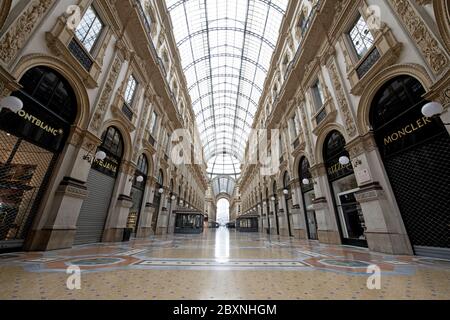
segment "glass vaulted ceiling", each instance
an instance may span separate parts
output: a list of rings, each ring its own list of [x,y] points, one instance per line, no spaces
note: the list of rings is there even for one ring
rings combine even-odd
[[[180,53],[183,67],[193,105],[208,166],[208,171],[212,178],[223,175],[231,175],[238,179],[240,172],[240,164],[243,160],[245,147],[262,92],[264,84],[278,37],[288,0],[166,0],[167,7],[171,16],[174,33]]]

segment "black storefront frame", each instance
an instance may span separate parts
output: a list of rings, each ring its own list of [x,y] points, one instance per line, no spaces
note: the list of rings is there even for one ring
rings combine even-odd
[[[426,91],[420,81],[414,77],[407,75],[398,75],[383,84],[374,96],[371,106],[370,113],[370,122],[372,126],[377,147],[381,156],[383,167],[397,203],[401,216],[402,221],[405,228],[413,250],[415,254],[423,254],[428,256],[443,257],[448,259],[450,255],[450,247],[447,240],[447,246],[433,246],[420,244],[424,239],[417,239],[417,229],[413,233],[411,223],[412,217],[406,215],[411,215],[403,201],[404,195],[400,195],[399,186],[395,184],[395,180],[393,176],[395,171],[388,162],[399,159],[404,155],[412,154],[415,150],[419,151],[428,144],[440,139],[448,138],[448,133],[442,121],[439,117],[433,118],[427,118],[422,115],[421,108],[429,101],[424,98]],[[376,111],[380,112],[381,97],[385,97],[384,92],[389,89],[393,91],[392,86],[395,82],[397,87],[403,89],[402,101],[399,94],[392,95],[389,99],[397,99],[391,114],[385,119],[379,119]],[[399,128],[405,130],[407,126],[412,129],[411,125],[417,125],[412,134],[405,135],[399,139],[392,143],[389,139]],[[414,225],[421,223],[428,224],[423,221],[416,220]],[[386,105],[392,104],[392,101],[387,100]],[[417,126],[420,120],[421,127]],[[411,182],[416,184],[419,182]]]
[[[0,252],[7,251],[13,251],[22,249],[27,240],[31,228],[42,204],[43,199],[47,191],[57,163],[70,135],[71,127],[75,122],[78,112],[78,104],[75,92],[68,80],[56,70],[46,66],[35,66],[24,73],[19,82],[23,88],[10,94],[23,102],[23,109],[16,113],[3,108],[0,112],[0,129],[17,139],[5,164],[10,165],[23,142],[42,148],[53,155],[43,177],[36,196],[31,204],[26,219],[21,225],[20,239],[6,240],[0,240]],[[67,107],[63,109],[53,109],[61,104]],[[40,85],[46,81],[46,86]]]
[[[339,153],[337,153],[330,157],[327,157],[327,151],[326,149],[327,143],[332,135],[336,133],[339,134],[344,142],[345,147],[345,140],[340,132],[336,131],[330,132],[325,140],[324,149],[324,160],[327,172],[327,177],[329,186],[331,193],[334,211],[337,222],[339,235],[342,243],[346,245],[362,247],[368,247],[367,240],[345,238],[343,232],[343,228],[341,219],[339,215],[339,210],[334,188],[332,183],[341,180],[354,174],[354,170],[351,163],[345,168],[343,170],[341,175],[333,177],[330,174],[329,167],[330,163],[334,165],[339,164],[339,158],[345,156],[350,159],[349,152],[345,148]],[[357,191],[355,190],[347,190],[350,191]]]
[[[304,216],[306,225],[308,240],[318,240],[318,231],[316,227],[316,236],[314,239],[311,235],[311,229],[309,224],[308,215],[308,210],[306,204],[305,194],[309,192],[314,191],[314,184],[312,180],[312,176],[309,171],[310,166],[308,160],[305,156],[300,159],[299,167],[300,189],[302,196],[302,202],[304,210]],[[304,172],[302,164],[306,161],[308,170]],[[309,183],[308,185],[304,185],[303,182],[304,179],[308,179]],[[315,224],[317,228],[317,220],[316,215],[314,210],[314,214]]]

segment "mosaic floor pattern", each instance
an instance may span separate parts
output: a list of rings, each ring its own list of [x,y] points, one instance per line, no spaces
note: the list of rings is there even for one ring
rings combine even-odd
[[[208,231],[201,235],[181,235],[152,237],[145,240],[133,240],[127,243],[107,243],[79,246],[69,249],[48,252],[12,253],[0,255],[0,299],[203,299],[262,299],[266,300],[291,299],[450,299],[450,261],[423,257],[395,256],[374,253],[362,248],[322,245],[318,243],[256,234],[246,234],[221,229]],[[70,290],[67,286],[69,266],[78,266],[81,271],[81,289]],[[369,290],[366,283],[371,275],[367,269],[375,265],[381,272],[381,289]]]

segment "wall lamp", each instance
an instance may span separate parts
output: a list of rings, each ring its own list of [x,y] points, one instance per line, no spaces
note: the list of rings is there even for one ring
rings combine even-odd
[[[310,180],[306,178],[305,177],[302,181],[302,184],[306,186],[311,184],[312,183],[316,185],[318,183],[314,180]]]
[[[136,182],[141,183],[144,181],[144,177],[143,176],[139,176],[137,177],[136,178]],[[131,178],[130,177],[129,182],[132,182],[133,180],[133,178]]]
[[[283,193],[284,195],[288,195],[289,194],[289,190],[285,189],[284,188]]]
[[[9,97],[5,97],[0,100],[0,111],[4,108],[16,113],[23,109],[23,102],[18,98],[14,96],[7,96]]]
[[[91,151],[89,152],[84,157],[83,155],[83,160],[85,160],[91,164],[92,164],[94,160],[98,160],[102,161],[106,159],[107,156],[105,152],[101,151],[98,151],[93,158]]]
[[[444,111],[444,107],[440,103],[436,102],[430,102],[423,106],[422,110],[422,114],[427,117],[430,118],[436,118],[441,116]],[[449,126],[450,124],[450,123],[444,123],[444,125]]]

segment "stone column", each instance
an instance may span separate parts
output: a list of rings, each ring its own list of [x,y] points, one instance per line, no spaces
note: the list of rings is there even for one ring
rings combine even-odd
[[[154,179],[150,176],[147,181],[144,197],[145,208],[143,210],[140,215],[136,234],[136,238],[146,238],[153,234],[152,230],[151,225],[152,218],[154,211],[153,203],[155,183]]]
[[[270,221],[270,234],[273,235],[277,235],[277,225],[275,211],[275,202],[270,198],[268,199],[270,206],[270,211],[269,215]]]
[[[362,137],[356,138],[347,145],[348,150],[353,163],[356,178],[360,189],[356,194],[357,201],[360,203],[365,221],[366,229],[365,233],[369,248],[374,251],[392,254],[403,254],[412,255],[413,251],[402,220],[394,195],[387,177],[385,173],[383,164],[380,156],[372,132]]]
[[[331,191],[326,170],[324,164],[319,164],[314,166],[310,169],[315,185],[314,187],[316,198],[313,203],[313,207],[316,213],[317,224],[318,226],[318,238],[321,243],[332,244],[341,244],[341,239],[336,218],[335,209],[333,203]]]
[[[161,194],[161,196],[160,211],[157,222],[156,235],[162,235],[167,233],[167,227],[168,217],[169,213],[167,203],[168,205],[168,199],[169,195],[167,190]]]

